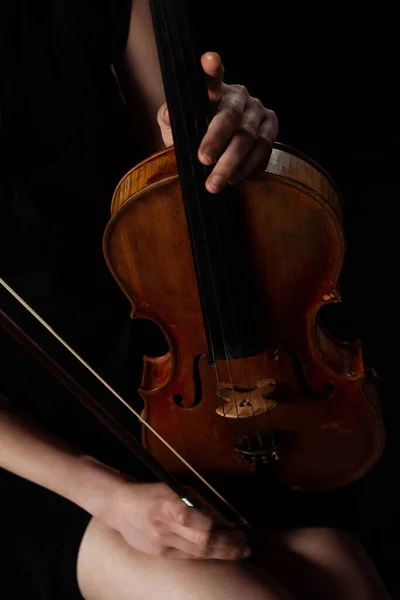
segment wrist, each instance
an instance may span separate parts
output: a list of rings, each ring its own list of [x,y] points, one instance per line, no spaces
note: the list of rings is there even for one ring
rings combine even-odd
[[[99,519],[106,512],[111,500],[119,486],[124,483],[125,479],[121,472],[105,464],[90,456],[83,455],[78,458],[78,468],[74,480],[69,489],[69,499],[93,516]]]

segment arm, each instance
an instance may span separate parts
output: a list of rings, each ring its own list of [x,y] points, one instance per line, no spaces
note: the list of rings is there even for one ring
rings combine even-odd
[[[249,550],[245,545],[245,536],[239,532],[210,534],[213,524],[210,518],[196,510],[188,508],[168,487],[161,483],[150,484],[136,482],[110,467],[83,453],[47,431],[31,418],[21,413],[0,396],[0,467],[16,474],[66,498],[118,532],[133,548],[152,555],[160,555],[167,551],[169,556],[180,558],[189,557],[231,559],[240,558],[249,554]]]
[[[141,144],[146,152],[152,153],[165,147],[157,120],[159,108],[165,103],[165,96],[153,27],[149,0],[133,0],[132,5],[129,33],[126,48],[121,62],[117,67],[118,76],[131,111],[134,128],[141,135]]]
[[[81,452],[46,430],[31,418],[18,410],[10,403],[0,399],[0,409],[3,403],[3,410],[0,410],[0,467],[60,495],[73,502],[94,516],[101,514],[107,500],[121,481],[120,473]]]

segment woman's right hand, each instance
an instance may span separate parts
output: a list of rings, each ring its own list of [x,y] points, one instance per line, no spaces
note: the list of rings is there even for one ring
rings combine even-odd
[[[96,515],[101,521],[119,532],[131,547],[151,555],[178,558],[216,559],[231,560],[248,557],[250,553],[245,534],[238,530],[214,531],[214,521],[207,515],[186,505],[169,487],[162,483],[139,483],[123,480],[117,486],[106,503],[101,515]]]

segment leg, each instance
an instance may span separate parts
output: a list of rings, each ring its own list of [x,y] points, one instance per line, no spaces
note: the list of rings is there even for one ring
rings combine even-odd
[[[79,551],[77,568],[78,580],[81,592],[86,600],[165,600],[241,600],[246,597],[252,600],[295,600],[294,596],[279,583],[246,561],[237,562],[198,560],[181,560],[148,556],[131,548],[118,533],[92,518],[83,538]]]
[[[269,572],[294,592],[299,600],[355,600],[391,600],[375,568],[361,544],[355,537],[347,533],[331,529],[311,528],[267,534],[267,542],[265,552],[255,561],[260,565],[268,565]]]

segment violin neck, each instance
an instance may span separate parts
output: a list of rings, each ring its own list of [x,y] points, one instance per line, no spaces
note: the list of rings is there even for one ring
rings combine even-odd
[[[172,126],[174,137],[174,144],[177,152],[184,163],[191,163],[197,156],[197,150],[211,120],[212,113],[198,51],[194,47],[194,42],[186,12],[184,0],[150,0],[157,45],[165,92],[169,109],[172,116]],[[188,118],[195,114],[195,119]]]
[[[201,164],[198,158],[198,149],[213,116],[199,54],[193,46],[194,37],[191,31],[183,0],[151,0],[152,15],[161,68],[173,135],[177,165],[191,246],[210,358],[215,359],[239,358],[255,355],[255,324],[251,321],[253,312],[248,299],[254,297],[243,245],[240,225],[243,219],[240,209],[240,200],[231,186],[215,195],[208,192],[204,184],[212,169]]]

